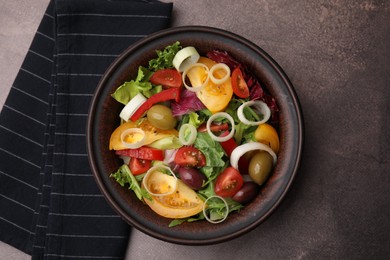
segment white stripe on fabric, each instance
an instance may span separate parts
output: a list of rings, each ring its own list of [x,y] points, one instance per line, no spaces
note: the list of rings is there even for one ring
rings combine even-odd
[[[127,38],[142,38],[147,36],[148,35],[140,34],[131,34],[127,35],[123,34],[124,35],[116,34],[103,34],[85,33],[62,33],[57,35],[61,37],[74,36],[84,36],[101,37],[110,37]]]
[[[123,236],[105,235],[83,235],[71,234],[69,235],[65,234],[47,233],[47,236],[62,237],[67,237],[88,238],[97,238],[112,239],[116,239],[127,238],[127,236]]]
[[[4,130],[8,131],[8,132],[18,136],[30,142],[35,144],[36,145],[40,147],[43,147],[43,145],[31,139],[26,137],[27,136],[23,136],[23,135],[16,132],[1,125],[0,124],[0,128],[4,129]]]
[[[38,248],[45,249],[47,247],[41,246],[33,245],[34,248]]]
[[[93,177],[93,175],[91,174],[81,174],[67,173],[57,172],[53,172],[52,175],[55,176],[64,176],[79,177]]]
[[[143,18],[141,17],[148,18],[169,18],[168,16],[162,15],[145,15],[139,14],[141,15],[133,14],[110,14],[92,13],[79,13],[75,14],[69,13],[63,13],[65,14],[60,14],[56,15],[59,17],[66,16],[91,16],[110,17],[117,17],[132,18],[130,17],[139,18]]]
[[[18,88],[14,86],[11,87],[11,88],[16,90],[28,96],[41,102],[44,104],[48,105],[48,102],[45,101],[29,93]]]
[[[38,188],[34,186],[19,179],[4,172],[0,171],[0,174],[2,174],[21,183],[29,187],[30,187],[35,190],[38,190]]]
[[[52,19],[53,19],[55,18],[51,15],[47,13],[45,13],[44,16],[46,16]]]
[[[44,78],[26,69],[22,68],[20,68],[20,70],[25,72],[33,76],[46,82],[47,83],[51,84],[51,81]]]
[[[56,115],[63,116],[88,116],[88,114],[78,113],[56,113]]]
[[[50,36],[47,35],[41,32],[37,31],[37,34],[42,36],[54,42],[55,42],[55,39]]]
[[[32,235],[35,235],[35,233],[28,230],[27,229],[20,226],[14,223],[13,222],[6,219],[0,216],[0,219],[20,229]]]
[[[31,50],[31,49],[27,51],[30,52],[46,60],[51,62],[52,64],[53,62],[53,60],[47,57],[46,57],[43,55]]]
[[[46,230],[47,226],[41,225],[36,225],[36,227],[43,228],[45,228]]]
[[[82,154],[76,153],[72,153],[60,152],[62,153],[58,152],[54,152],[53,154],[55,155],[59,155],[72,156],[82,156],[80,157],[88,156],[88,154],[80,153]]]
[[[59,53],[58,56],[82,56],[99,57],[117,57],[120,55],[118,54],[101,54],[85,53]]]
[[[46,124],[30,116],[26,115],[26,114],[11,107],[7,105],[5,105],[3,106],[15,112],[28,118],[44,126],[46,126]]]
[[[94,94],[84,93],[57,93],[57,95],[64,96],[73,96],[92,97],[93,95]]]
[[[82,217],[99,218],[120,218],[120,216],[116,215],[88,215],[76,214],[72,214],[56,213],[50,212],[49,215],[56,216],[74,217]]]
[[[0,151],[2,151],[14,157],[27,163],[39,169],[41,168],[40,166],[33,163],[23,158],[8,151],[0,147]]]
[[[17,201],[2,194],[0,194],[0,196],[14,203],[27,209],[33,212],[35,211],[34,209],[29,207],[30,206],[25,205],[20,202]]]
[[[83,73],[57,73],[57,76],[87,76],[96,77],[100,77],[104,74],[99,74]]]
[[[67,133],[55,132],[55,135],[59,135],[72,136],[85,137],[86,135],[87,134],[73,133]]]
[[[103,197],[103,195],[101,194],[68,194],[62,193],[52,192],[51,195],[60,196],[64,196],[68,197],[66,196],[73,197]]]

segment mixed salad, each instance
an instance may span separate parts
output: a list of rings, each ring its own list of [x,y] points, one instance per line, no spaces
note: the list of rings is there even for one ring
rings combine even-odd
[[[137,197],[159,215],[172,219],[170,226],[205,219],[213,223],[224,221],[231,212],[238,211],[257,196],[261,187],[271,174],[276,163],[279,150],[278,121],[279,110],[275,101],[260,85],[256,77],[237,60],[225,51],[213,50],[201,56],[193,46],[182,47],[178,41],[156,52],[156,58],[149,61],[148,66],[139,66],[137,78],[121,84],[111,96],[125,106],[120,114],[121,124],[115,129],[110,138],[109,148],[123,159],[123,165],[111,175],[120,185],[129,187]]]

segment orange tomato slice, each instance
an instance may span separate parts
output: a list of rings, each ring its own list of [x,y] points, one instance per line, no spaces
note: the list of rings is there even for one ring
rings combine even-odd
[[[215,84],[210,80],[208,84],[201,91],[197,92],[197,96],[206,107],[209,110],[213,113],[219,112],[224,110],[227,106],[231,99],[233,95],[233,91],[230,77],[227,81],[220,85]],[[186,74],[192,85],[199,86],[201,82],[204,82],[205,77],[207,77],[206,73],[203,68],[197,67],[193,68]],[[201,57],[197,62],[206,65],[209,69],[217,63],[210,59],[205,57]],[[216,71],[214,75],[221,78],[224,76],[217,73],[223,73],[225,72]]]
[[[200,213],[203,209],[204,202],[196,193],[196,192],[183,183],[181,180],[177,180],[176,189],[172,194],[160,196],[151,196],[153,200],[144,199],[145,203],[155,212],[161,216],[168,218],[186,218]],[[154,193],[170,193],[170,188],[172,190],[174,178],[171,176],[155,170],[148,179],[147,185],[149,190]]]
[[[111,135],[109,145],[109,150],[120,150],[128,148],[122,143],[121,138],[121,134],[126,130],[132,128],[138,128],[142,129],[145,133],[145,137],[144,146],[152,143],[163,138],[171,136],[178,136],[178,131],[174,129],[170,130],[165,130],[159,129],[150,124],[149,120],[145,120],[138,126],[135,122],[129,121],[118,126]]]

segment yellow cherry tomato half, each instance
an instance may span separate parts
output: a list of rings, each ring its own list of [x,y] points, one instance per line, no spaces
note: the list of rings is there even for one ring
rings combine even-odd
[[[180,180],[178,178],[176,185],[176,190],[171,194],[160,196],[151,196],[153,200],[145,199],[144,201],[151,209],[159,215],[168,218],[186,218],[200,213],[203,209],[204,201],[197,195],[195,191],[190,188]],[[174,177],[163,173],[159,171],[155,171],[148,179],[147,184],[141,183],[144,189],[144,185],[148,185],[148,189],[155,193],[170,193],[170,189],[173,187]]]
[[[224,110],[227,106],[231,99],[233,95],[233,90],[230,77],[222,84],[216,84],[209,80],[208,84],[200,91],[196,93],[198,97],[201,101],[212,113],[216,113]],[[202,82],[205,82],[205,78],[207,77],[205,70],[200,67],[196,67],[188,71],[187,75],[192,85],[197,86],[201,85]],[[208,58],[204,57],[200,57],[197,63],[201,63],[205,65],[210,69],[216,62]],[[223,78],[225,75],[225,71],[221,70],[216,70],[213,75],[217,78]]]
[[[148,120],[144,120],[139,126],[135,122],[129,121],[118,126],[111,135],[109,145],[109,150],[121,150],[127,148],[122,141],[121,137],[122,133],[130,129],[134,128],[138,128],[144,131],[145,135],[145,139],[142,145],[147,145],[152,143],[163,138],[173,136],[178,136],[178,131],[174,129],[164,130],[154,127]],[[129,137],[126,137],[126,141],[129,141]]]
[[[277,132],[275,128],[270,125],[271,124],[263,123],[265,124],[260,124],[256,130],[254,136],[256,140],[257,141],[267,145],[277,154],[279,150],[280,143],[279,142],[279,137]]]

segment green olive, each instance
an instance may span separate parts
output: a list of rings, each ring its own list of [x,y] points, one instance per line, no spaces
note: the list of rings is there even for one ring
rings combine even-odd
[[[169,107],[162,105],[154,105],[148,110],[147,115],[148,121],[155,127],[164,130],[168,130],[172,129],[176,126],[177,122],[176,118],[173,117],[171,109]]]
[[[251,159],[249,165],[249,174],[253,181],[259,185],[262,185],[268,178],[273,168],[273,159],[271,155],[268,152],[264,151],[260,151],[255,154]]]

